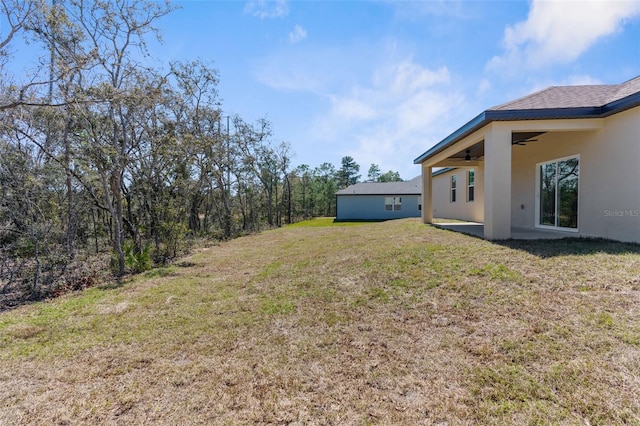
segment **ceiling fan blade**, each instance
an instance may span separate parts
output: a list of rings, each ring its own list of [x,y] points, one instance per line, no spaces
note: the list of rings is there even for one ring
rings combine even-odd
[[[539,141],[536,139],[524,139],[526,140],[521,140],[513,141],[512,144],[513,145],[525,146],[527,142],[532,142]]]

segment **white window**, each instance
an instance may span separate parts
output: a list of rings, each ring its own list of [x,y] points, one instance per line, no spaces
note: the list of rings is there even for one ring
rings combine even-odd
[[[451,194],[450,199],[451,203],[456,202],[456,193],[457,179],[456,175],[452,175],[451,177],[450,184],[450,190]]]
[[[402,197],[385,197],[385,210],[390,211],[397,211],[401,210]]]
[[[467,173],[467,201],[469,202],[473,202],[475,198],[475,171],[474,169],[470,169]]]

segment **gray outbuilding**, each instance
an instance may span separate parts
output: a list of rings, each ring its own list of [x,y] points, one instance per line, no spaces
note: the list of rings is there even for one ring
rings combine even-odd
[[[357,220],[386,220],[421,216],[422,178],[419,176],[408,181],[398,182],[369,182],[357,183],[337,192],[336,197],[337,211],[336,220],[340,221]]]

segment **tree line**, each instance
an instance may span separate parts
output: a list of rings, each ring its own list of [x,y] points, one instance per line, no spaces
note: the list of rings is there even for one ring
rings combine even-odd
[[[236,115],[225,115],[218,93],[219,72],[202,60],[172,63],[165,69],[150,67],[146,42],[159,35],[155,24],[175,9],[171,4],[142,0],[0,0],[5,27],[0,34],[0,288],[4,306],[19,300],[42,297],[91,284],[103,268],[111,271],[115,277],[161,265],[187,252],[196,238],[226,239],[311,217],[335,215],[335,191],[359,181],[359,167],[351,157],[344,157],[339,168],[325,162],[314,169],[307,165],[293,166],[291,144],[274,141],[271,124],[264,118],[251,123]],[[9,72],[16,53],[11,50],[19,37],[46,53],[33,58],[34,70],[24,77]],[[394,171],[383,174],[372,164],[367,180],[401,179]]]

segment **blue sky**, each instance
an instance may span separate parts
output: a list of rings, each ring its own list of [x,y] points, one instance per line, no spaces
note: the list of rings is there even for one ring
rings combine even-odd
[[[221,72],[219,89],[225,114],[238,114],[250,122],[265,117],[272,123],[275,142],[289,142],[295,155],[293,165],[306,164],[315,167],[326,161],[339,166],[342,156],[354,156],[364,178],[371,163],[377,163],[383,171],[398,171],[405,180],[421,173],[412,160],[487,108],[552,85],[581,84],[618,84],[640,74],[640,1],[286,1],[173,1],[180,8],[157,23],[163,36],[163,45],[150,44],[152,65],[163,66],[171,60],[203,59]]]

